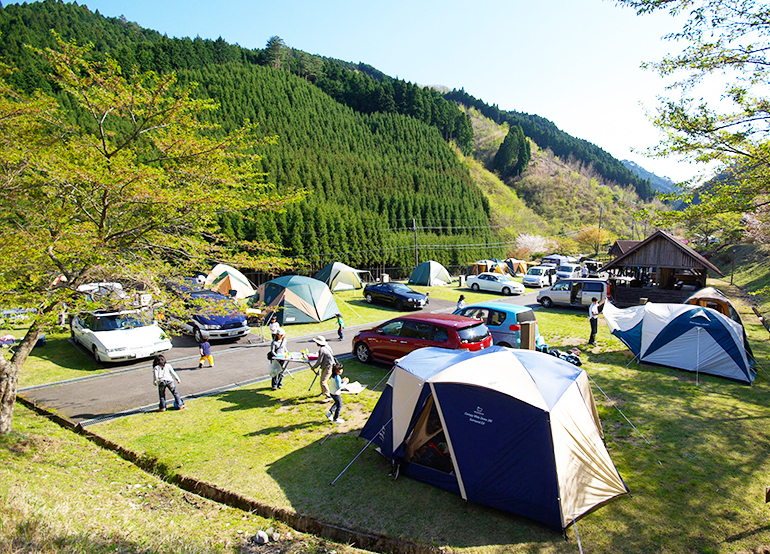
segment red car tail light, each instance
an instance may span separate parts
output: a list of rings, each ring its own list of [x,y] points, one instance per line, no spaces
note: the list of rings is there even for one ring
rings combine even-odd
[[[514,325],[510,325],[509,329],[512,331],[521,331],[521,325],[519,324],[512,324]]]

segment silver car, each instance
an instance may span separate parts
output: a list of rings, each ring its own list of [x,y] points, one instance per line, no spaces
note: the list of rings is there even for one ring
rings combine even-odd
[[[608,281],[597,279],[581,278],[579,279],[562,279],[548,289],[541,290],[538,295],[537,300],[543,307],[548,308],[555,305],[578,306],[587,306],[591,304],[591,298],[596,297],[601,305],[606,300],[611,298],[610,293],[610,287]]]

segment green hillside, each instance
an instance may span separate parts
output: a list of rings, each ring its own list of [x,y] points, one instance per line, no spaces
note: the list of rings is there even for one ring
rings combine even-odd
[[[555,132],[542,121],[512,113],[491,122],[496,131],[480,133],[463,107],[454,103],[458,98],[389,77],[369,66],[310,55],[286,46],[277,36],[270,39],[265,49],[247,49],[218,40],[172,39],[121,18],[106,18],[76,4],[47,0],[37,3],[0,7],[0,58],[18,68],[9,80],[22,90],[58,93],[45,77],[46,66],[28,46],[54,46],[53,29],[65,39],[94,44],[96,57],[107,53],[119,62],[127,74],[132,70],[176,71],[182,83],[196,82],[198,95],[214,99],[222,107],[210,117],[226,132],[248,120],[258,123],[265,136],[277,136],[277,145],[263,149],[263,169],[278,191],[305,189],[309,193],[305,200],[282,213],[259,217],[223,215],[220,224],[231,237],[273,241],[309,272],[337,259],[358,267],[385,268],[398,277],[414,267],[416,235],[420,260],[434,259],[452,268],[482,257],[503,257],[510,252],[512,242],[520,232],[559,233],[592,224],[599,205],[623,210],[636,201],[634,193],[619,186],[640,188],[640,184],[613,176],[614,164],[589,144]],[[509,128],[518,126],[533,140],[530,167],[509,158],[501,162],[511,169],[504,183],[488,171]],[[563,155],[581,161],[580,152],[589,152],[591,172],[586,178],[587,161],[569,167],[569,171],[544,172],[538,168],[561,163],[558,157],[544,163],[545,149],[556,152],[561,143]],[[517,130],[518,147],[526,146],[526,163],[531,143]],[[618,229],[628,229],[628,214],[614,223]],[[545,147],[543,128],[553,135]],[[605,192],[599,183],[612,182]],[[59,94],[63,106],[70,103]]]

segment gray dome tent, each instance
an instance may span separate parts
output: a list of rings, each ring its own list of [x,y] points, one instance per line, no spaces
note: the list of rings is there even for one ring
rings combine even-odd
[[[422,263],[414,269],[409,278],[408,283],[411,284],[429,286],[441,286],[450,284],[452,280],[451,276],[443,265],[435,261],[427,261]]]

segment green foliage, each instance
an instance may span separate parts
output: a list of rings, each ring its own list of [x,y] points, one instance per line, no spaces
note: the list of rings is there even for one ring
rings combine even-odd
[[[682,198],[687,204],[681,212],[661,214],[658,219],[667,224],[675,220],[693,222],[727,212],[748,214],[763,223],[753,228],[762,228],[770,219],[767,208],[770,197],[770,139],[767,125],[770,120],[770,104],[766,86],[770,75],[770,18],[767,4],[749,0],[620,0],[619,4],[633,7],[639,15],[665,9],[673,16],[683,16],[687,18],[682,30],[665,37],[684,45],[682,52],[667,55],[659,62],[646,65],[664,77],[676,77],[677,81],[669,88],[682,92],[678,99],[662,99],[653,123],[665,133],[665,138],[653,152],[661,157],[679,154],[697,162],[717,163],[723,175],[697,190],[699,203],[693,202],[693,189],[686,190]],[[703,100],[701,85],[713,95],[713,76],[722,81],[723,93],[718,101]],[[765,241],[770,234],[765,230],[760,238]]]
[[[177,71],[180,82],[195,87],[195,97],[219,103],[220,109],[204,115],[206,122],[220,127],[211,133],[223,137],[248,121],[259,126],[261,134],[278,137],[278,145],[263,152],[261,167],[281,193],[303,188],[311,193],[306,201],[277,215],[216,213],[221,230],[229,239],[279,243],[284,253],[317,268],[334,259],[354,265],[410,267],[414,264],[413,244],[415,223],[426,254],[447,265],[500,253],[484,246],[497,242],[489,226],[490,207],[446,140],[452,140],[464,147],[472,141],[472,129],[467,116],[433,90],[385,77],[371,68],[311,56],[286,46],[278,37],[271,38],[265,51],[250,51],[221,41],[170,39],[117,19],[102,18],[81,7],[49,0],[36,5],[0,7],[0,28],[9,39],[0,44],[0,54],[9,59],[33,59],[22,45],[12,50],[7,44],[48,44],[49,28],[55,28],[63,35],[94,36],[99,56],[109,51],[128,76],[134,71]],[[87,114],[76,109],[69,97],[59,94],[60,101],[69,107],[72,120],[87,125]],[[28,70],[23,68],[13,77],[25,82]],[[58,90],[56,86],[45,82],[47,90]]]
[[[493,168],[504,178],[515,177],[520,175],[530,161],[531,155],[529,143],[525,137],[520,126],[516,125],[509,128],[508,133],[505,138],[493,160]]]

